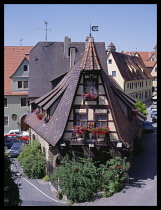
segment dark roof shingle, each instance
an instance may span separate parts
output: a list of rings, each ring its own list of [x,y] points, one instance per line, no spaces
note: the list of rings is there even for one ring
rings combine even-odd
[[[121,74],[125,81],[131,80],[146,79],[152,79],[152,77],[144,63],[141,57],[127,55],[123,53],[120,53],[112,51],[111,52],[115,60]]]
[[[84,62],[85,51],[77,60],[74,66],[70,69],[66,75],[62,80],[53,90],[32,102],[36,104],[45,110],[49,109],[52,105],[56,104],[55,109],[48,123],[45,124],[44,122],[37,119],[35,114],[31,113],[27,115],[26,120],[27,124],[48,142],[54,146],[61,138],[64,132],[68,119],[77,88],[77,87],[81,72],[83,71],[82,66]],[[102,55],[96,59],[100,59],[101,66],[104,68],[99,71],[102,76],[105,85],[105,89],[109,102],[110,109],[113,117],[117,132],[118,132],[119,139],[123,141],[126,146],[129,146],[134,139],[138,131],[142,125],[144,118],[141,114],[137,116],[135,122],[130,122],[124,112],[118,98],[122,98],[126,105],[132,108],[135,102],[135,100],[125,94],[121,88],[117,83],[112,76],[107,75],[106,59],[106,55],[105,46],[101,45],[96,49],[96,45],[93,45],[97,52],[97,49],[102,50],[100,54],[98,52],[97,56]],[[87,56],[86,62],[90,61],[90,57]],[[90,44],[88,47],[90,48]]]

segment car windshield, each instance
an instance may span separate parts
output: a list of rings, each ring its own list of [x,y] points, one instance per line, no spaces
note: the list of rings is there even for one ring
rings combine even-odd
[[[20,148],[20,146],[12,146],[11,150],[19,150]]]
[[[144,122],[144,126],[151,126],[153,124],[150,122]]]

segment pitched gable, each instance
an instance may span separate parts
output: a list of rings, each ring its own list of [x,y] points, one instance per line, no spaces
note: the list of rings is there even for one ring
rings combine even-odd
[[[33,47],[31,46],[5,46],[4,49],[4,94],[7,95],[22,94],[20,93],[12,92],[12,80],[10,78],[14,73],[17,69],[23,60],[24,58],[29,59],[29,57],[28,55],[30,51]],[[21,93],[24,94],[24,93],[25,92]]]
[[[19,77],[24,77],[22,76],[27,77],[29,76],[29,72],[27,68],[27,71],[24,71],[24,65],[27,65],[28,67],[29,63],[29,62],[27,58],[25,57],[20,64],[14,73],[12,74],[10,78],[13,79],[11,78],[16,76]]]

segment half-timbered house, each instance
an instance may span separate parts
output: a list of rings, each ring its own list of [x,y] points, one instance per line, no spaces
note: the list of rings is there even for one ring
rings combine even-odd
[[[54,166],[59,163],[59,158],[67,153],[70,154],[74,153],[79,156],[84,156],[89,157],[94,160],[107,161],[109,149],[113,149],[116,155],[124,156],[131,153],[134,141],[140,137],[144,118],[142,114],[134,110],[134,106],[135,100],[126,94],[113,78],[107,74],[106,57],[105,47],[98,55],[97,49],[93,37],[88,37],[85,44],[84,52],[75,60],[74,64],[67,72],[59,83],[52,90],[31,102],[31,112],[27,116],[26,121],[30,128],[31,140],[37,139],[40,143],[48,161]],[[105,128],[110,130],[100,136],[98,132],[92,132],[92,128]],[[78,126],[83,127],[83,132],[73,132],[73,126]]]

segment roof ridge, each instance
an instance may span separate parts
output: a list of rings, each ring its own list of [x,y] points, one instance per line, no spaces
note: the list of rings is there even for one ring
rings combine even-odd
[[[85,45],[85,52],[83,56],[81,66],[83,70],[98,70],[102,69],[101,65],[100,64],[96,49],[96,46],[95,46],[93,37],[88,37],[87,41]]]

